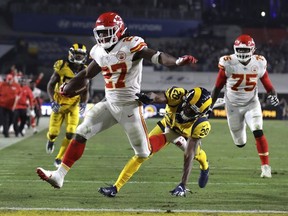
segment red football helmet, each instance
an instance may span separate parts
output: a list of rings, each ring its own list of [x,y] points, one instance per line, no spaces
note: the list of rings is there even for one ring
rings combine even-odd
[[[246,62],[251,59],[252,56],[256,49],[255,47],[255,43],[252,37],[248,35],[242,34],[244,35],[241,35],[235,40],[234,45],[234,51],[237,58],[240,62]]]
[[[122,19],[117,13],[111,12],[108,12],[101,14],[96,21],[95,26],[93,30],[94,34],[97,44],[101,45],[104,49],[107,49],[118,42],[120,37],[125,34],[126,28],[124,23]]]

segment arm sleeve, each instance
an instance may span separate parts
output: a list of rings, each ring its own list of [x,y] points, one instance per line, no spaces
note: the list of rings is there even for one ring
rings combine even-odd
[[[224,68],[219,68],[219,70],[217,78],[215,83],[215,87],[219,88],[220,89],[224,88],[223,87],[226,83],[227,77],[226,77]]]
[[[274,88],[268,74],[268,73],[267,69],[266,72],[264,74],[260,79],[267,93],[272,92],[270,91],[274,90]]]

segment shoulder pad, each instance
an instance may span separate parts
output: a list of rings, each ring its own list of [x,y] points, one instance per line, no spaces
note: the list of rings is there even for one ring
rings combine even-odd
[[[227,66],[229,65],[233,65],[238,63],[238,61],[235,55],[233,54],[234,55],[230,55],[222,56],[219,60],[219,62],[218,67],[222,69],[223,69]]]
[[[65,61],[63,60],[57,60],[54,64],[54,66],[53,67],[55,72],[59,72],[59,71],[61,68],[64,63],[65,65]]]
[[[122,42],[125,43],[125,44],[129,49],[131,53],[137,52],[142,50],[143,48],[147,47],[147,45],[143,38],[136,36],[128,36],[130,37],[126,37],[122,39]]]
[[[171,106],[175,106],[179,105],[182,101],[183,96],[187,93],[187,90],[183,89],[185,88],[181,88],[174,86],[166,90],[165,95],[167,99],[167,104]]]
[[[252,58],[253,61],[255,61],[261,66],[265,68],[267,67],[267,61],[265,57],[261,55],[253,55]]]

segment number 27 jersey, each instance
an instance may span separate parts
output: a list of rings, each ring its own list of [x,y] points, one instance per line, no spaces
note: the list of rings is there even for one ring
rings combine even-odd
[[[121,39],[109,53],[99,45],[97,44],[90,50],[90,55],[102,69],[102,73],[105,83],[105,95],[108,101],[113,102],[124,102],[135,101],[136,97],[135,94],[140,92],[140,86],[142,78],[142,66],[143,59],[132,61],[135,54],[136,53],[146,47],[148,46],[141,37],[135,36],[129,36]]]

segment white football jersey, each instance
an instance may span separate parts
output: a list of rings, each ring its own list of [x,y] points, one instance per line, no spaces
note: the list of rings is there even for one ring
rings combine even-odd
[[[102,69],[102,74],[104,78],[105,82],[105,95],[108,101],[113,102],[122,102],[135,101],[136,97],[135,94],[140,92],[140,85],[142,78],[142,66],[143,59],[136,61],[132,62],[133,57],[136,52],[141,51],[145,47],[147,47],[147,45],[141,37],[135,36],[129,36],[131,37],[126,37],[120,40],[110,52],[108,52],[100,46],[96,44],[90,51],[90,55]]]
[[[258,98],[258,91],[257,87],[258,81],[264,74],[266,71],[267,63],[266,59],[262,56],[258,55],[253,55],[248,65],[244,65],[239,62],[235,54],[227,56],[222,56],[219,61],[219,68],[224,68],[227,79],[225,87],[225,98],[231,103],[236,106],[242,106],[246,105],[255,98]]]

